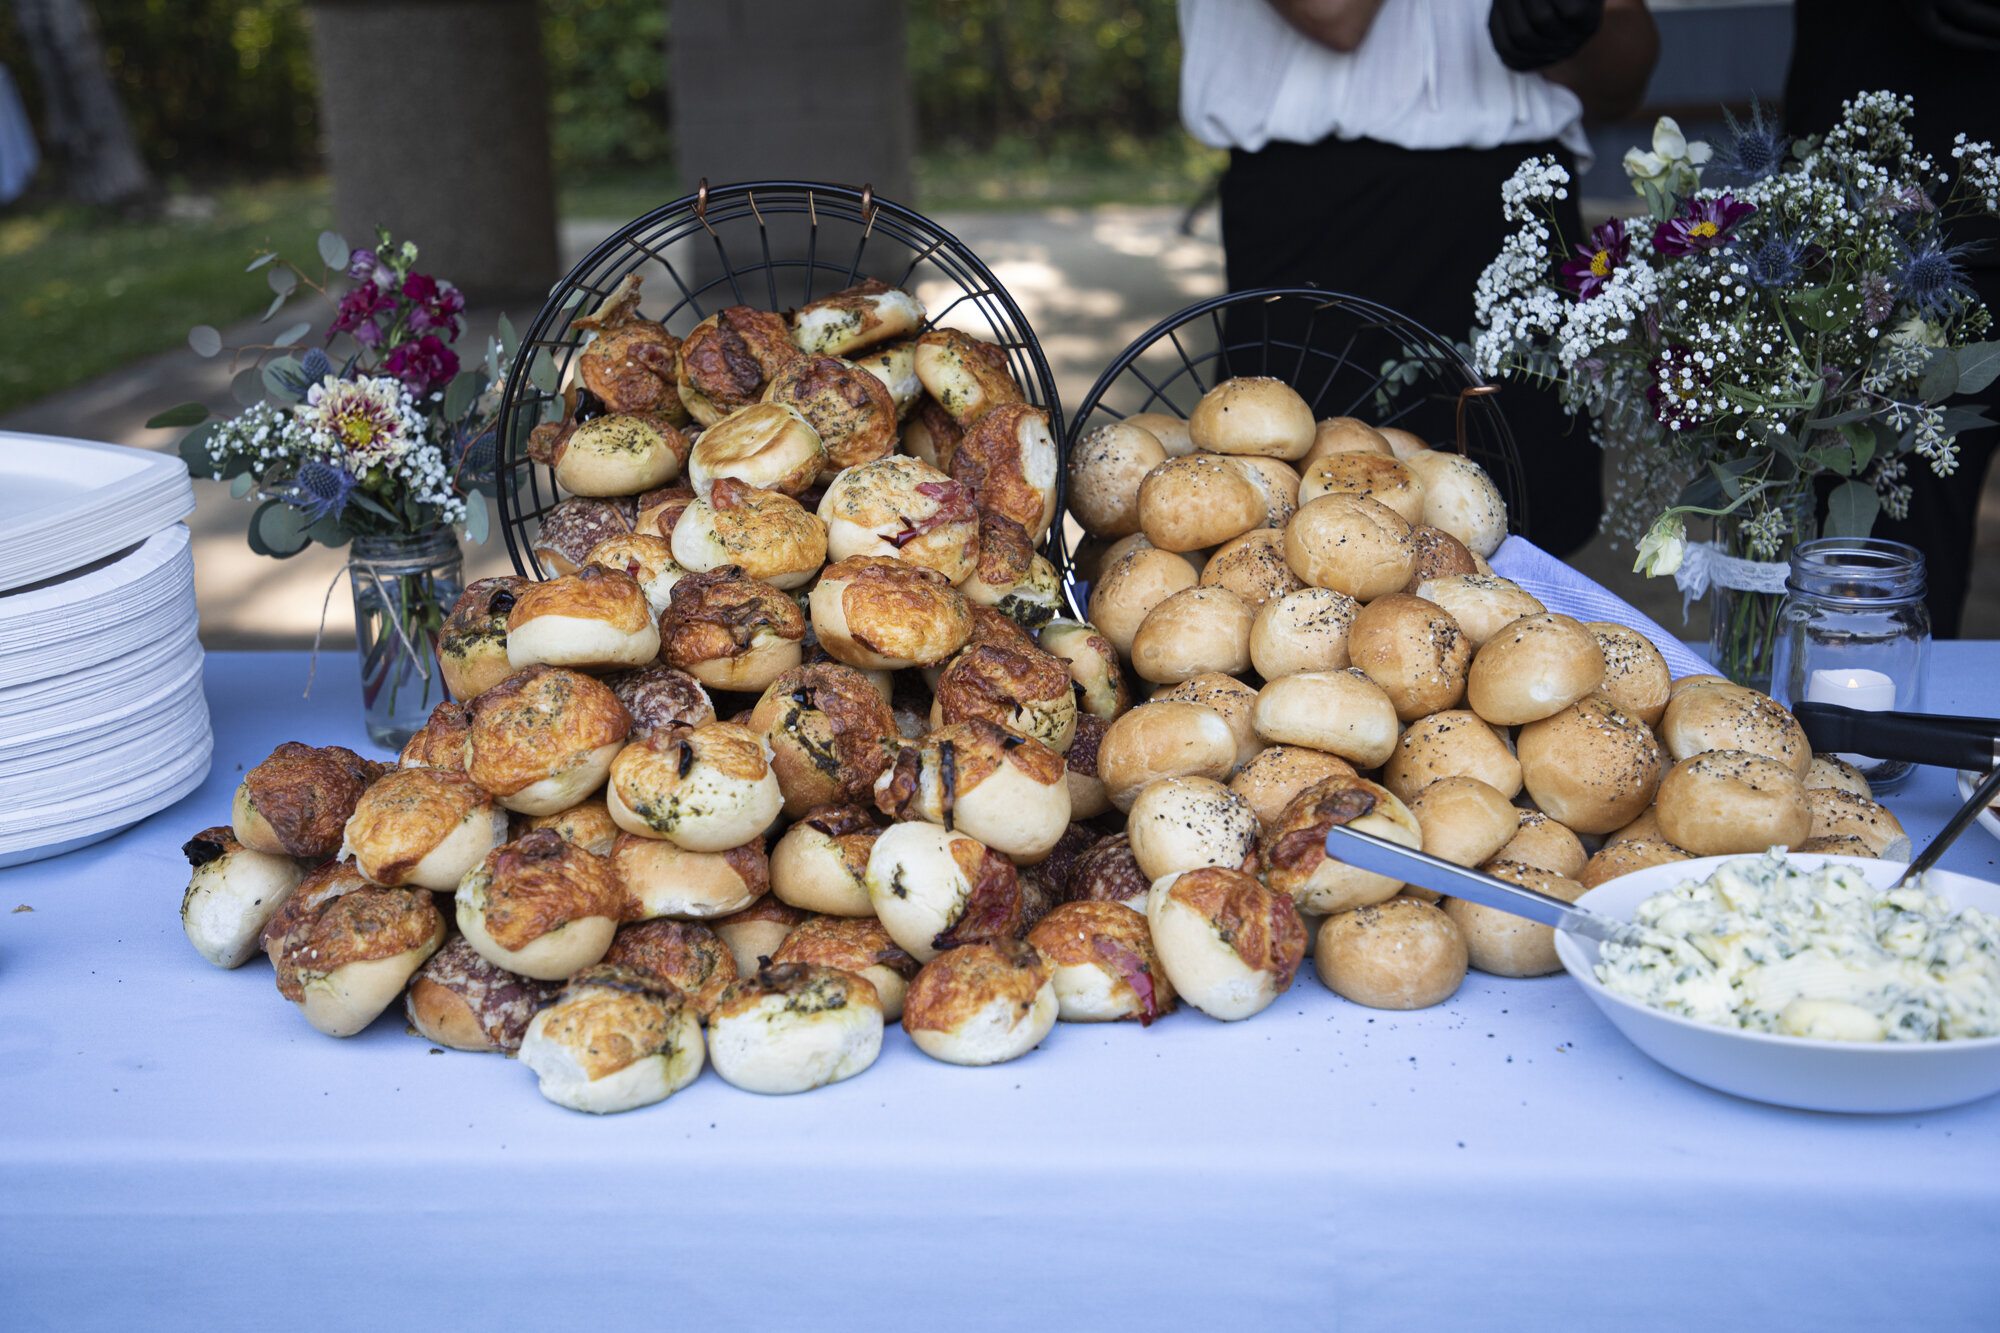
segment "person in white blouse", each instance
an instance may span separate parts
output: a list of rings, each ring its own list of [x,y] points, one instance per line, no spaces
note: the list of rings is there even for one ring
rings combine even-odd
[[[1464,340],[1472,325],[1475,280],[1506,237],[1499,188],[1523,158],[1549,153],[1574,172],[1590,155],[1584,117],[1616,118],[1637,108],[1658,53],[1657,32],[1642,0],[1178,0],[1182,42],[1181,113],[1188,130],[1201,142],[1232,151],[1220,194],[1228,287],[1315,286],[1387,305],[1450,341]],[[1531,477],[1529,537],[1558,555],[1574,551],[1595,533],[1600,506],[1600,457],[1585,426],[1572,424],[1550,395],[1509,384],[1501,401]],[[1584,237],[1573,190],[1558,220],[1568,244]],[[1404,424],[1436,438],[1450,433],[1449,415]]]

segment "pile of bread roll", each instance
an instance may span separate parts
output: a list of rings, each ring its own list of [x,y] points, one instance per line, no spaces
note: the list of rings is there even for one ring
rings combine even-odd
[[[1108,685],[1081,684],[1111,700],[1096,765],[1107,799],[1126,814],[1158,952],[1178,992],[1217,1016],[1245,1017],[1283,988],[1299,958],[1273,941],[1303,942],[1328,988],[1366,1006],[1415,1009],[1449,998],[1470,968],[1515,978],[1559,971],[1551,928],[1344,866],[1325,857],[1324,836],[1338,822],[1570,900],[1610,878],[1662,862],[1783,847],[1866,856],[1907,856],[1908,838],[1851,766],[1811,751],[1797,721],[1770,697],[1710,675],[1672,680],[1661,652],[1635,629],[1556,615],[1486,563],[1508,528],[1504,499],[1477,463],[1399,430],[1342,418],[1316,421],[1302,396],[1275,378],[1236,378],[1206,393],[1188,417],[1143,412],[1089,432],[1068,461],[1070,511],[1088,535],[1076,562],[1091,584],[1088,626],[1051,623],[1041,642],[1094,641]],[[1184,950],[1198,935],[1238,983],[1226,1001],[1202,995]],[[1300,919],[1246,933],[1234,923],[1264,911],[1175,905],[1212,902],[1224,880],[1241,903],[1273,901]]]

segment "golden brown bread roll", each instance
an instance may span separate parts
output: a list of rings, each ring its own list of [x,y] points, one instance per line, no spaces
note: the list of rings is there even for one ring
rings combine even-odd
[[[1230,788],[1245,799],[1262,825],[1268,827],[1299,792],[1329,777],[1356,775],[1352,765],[1329,753],[1301,746],[1273,745],[1261,750],[1230,778]]]
[[[1448,776],[1427,785],[1414,796],[1407,806],[1422,831],[1422,851],[1462,866],[1477,866],[1496,856],[1517,832],[1520,813],[1501,792],[1474,777]]]
[[[551,814],[577,803],[599,787],[630,729],[630,716],[609,688],[593,678],[564,668],[534,665],[475,698],[467,743],[466,773],[510,810],[529,815]]]
[[[627,832],[646,838],[665,839],[693,852],[723,852],[756,839],[782,812],[783,798],[766,738],[748,727],[718,721],[680,734],[642,738],[627,745],[611,764],[606,801],[614,820]]]
[[[760,489],[730,476],[716,479],[707,497],[691,502],[676,525],[671,545],[674,562],[687,571],[702,572],[728,565],[738,566],[748,575],[786,591],[808,583],[825,562],[827,550],[825,526],[794,499],[780,491]]]
[[[1812,815],[1810,838],[1857,838],[1868,847],[1868,854],[1880,859],[1906,861],[1911,859],[1912,843],[1896,816],[1885,807],[1868,798],[1842,789],[1808,789],[1807,796]]]
[[[1267,680],[1300,672],[1341,670],[1350,664],[1349,635],[1362,605],[1347,594],[1324,588],[1304,588],[1269,599],[1257,611],[1251,626],[1250,656],[1257,673]]]
[[[1482,562],[1454,537],[1435,528],[1420,523],[1412,527],[1412,543],[1415,550],[1415,561],[1410,580],[1401,591],[1418,594],[1424,584],[1452,576],[1478,573]]]
[[[1542,613],[1546,609],[1539,600],[1509,580],[1485,573],[1441,575],[1421,581],[1414,590],[1418,596],[1436,603],[1451,613],[1476,650],[1503,628],[1523,617]]]
[[[816,806],[867,801],[872,795],[876,778],[887,768],[898,735],[893,711],[861,671],[836,662],[797,666],[774,679],[751,712],[750,729],[765,736],[773,750],[772,766],[784,797],[785,814],[797,819]]]
[[[669,606],[660,616],[661,662],[684,671],[709,688],[761,692],[775,677],[800,664],[807,620],[795,601],[788,594],[729,565],[683,578],[675,585]]]
[[[1596,637],[1605,663],[1605,676],[1597,691],[1627,709],[1650,728],[1660,723],[1670,697],[1671,675],[1663,656],[1652,642],[1637,630],[1611,622],[1588,622],[1585,627]]]
[[[1370,498],[1342,493],[1329,493],[1302,505],[1286,529],[1286,549],[1289,566],[1305,583],[1342,592],[1364,603],[1405,587],[1414,568],[1415,554],[1408,523],[1393,511]]]
[[[1266,830],[1257,851],[1258,870],[1266,886],[1290,896],[1304,910],[1324,915],[1369,903],[1386,901],[1402,887],[1400,881],[1342,863],[1327,856],[1325,844],[1329,831],[1337,824],[1417,850],[1423,846],[1423,832],[1411,812],[1388,790],[1364,778],[1335,775],[1299,792]]]
[[[1374,600],[1356,612],[1346,636],[1350,665],[1364,673],[1387,693],[1400,721],[1406,723],[1455,706],[1463,698],[1473,649],[1448,612],[1435,604],[1405,593],[1390,593]]]
[[[1464,938],[1450,917],[1433,904],[1399,895],[1383,903],[1362,906],[1328,916],[1319,927],[1314,958],[1317,975],[1329,989],[1354,1003],[1385,1010],[1410,1010],[1431,1007],[1451,997],[1463,982],[1469,959]]]
[[[996,939],[959,946],[926,962],[909,987],[901,1022],[917,1048],[946,1063],[974,1066],[994,1064],[1017,1058],[1033,1049],[1052,1029],[1059,1011],[1049,964],[1032,945],[1013,939]]]
[[[1479,557],[1490,557],[1506,537],[1508,517],[1505,503],[1489,475],[1475,462],[1457,453],[1425,450],[1402,459],[1424,483],[1423,523],[1449,533]]]
[[[1397,739],[1395,750],[1384,765],[1381,781],[1407,803],[1427,784],[1449,776],[1467,776],[1479,779],[1511,800],[1522,788],[1521,764],[1504,736],[1469,710],[1445,710],[1413,722]]]
[[[1774,846],[1792,846],[1812,835],[1812,808],[1805,789],[1791,765],[1765,755],[1737,750],[1710,750],[1677,762],[1661,781],[1657,800],[1660,827],[1671,843],[1697,856],[1756,853]]]
[[[762,402],[794,408],[813,429],[826,453],[820,475],[828,479],[842,469],[878,459],[893,452],[899,437],[897,409],[886,383],[872,373],[834,355],[805,355],[774,374],[763,391]]]
[[[1678,761],[1710,750],[1737,750],[1766,755],[1786,765],[1803,781],[1812,766],[1812,750],[1802,727],[1788,710],[1764,693],[1725,681],[1700,683],[1674,692],[1660,721],[1658,730],[1669,754]]]
[[[697,923],[658,919],[620,925],[603,961],[608,964],[638,969],[674,984],[693,1004],[705,1024],[727,987],[738,978],[734,956],[710,928]]]
[[[701,320],[682,342],[676,381],[678,395],[691,416],[704,427],[713,426],[730,412],[755,404],[772,376],[802,356],[779,316],[745,306],[733,306]]]
[[[978,509],[1003,515],[1020,524],[1033,542],[1039,543],[1047,533],[1055,515],[1059,453],[1045,410],[1022,403],[1000,405],[981,415],[953,452],[948,471],[950,477],[971,489]]]
[[[1361,672],[1348,670],[1298,673],[1267,682],[1260,691],[1252,720],[1259,736],[1274,744],[1303,745],[1333,753],[1363,769],[1381,766],[1393,753],[1399,735],[1394,705],[1385,691]]]
[[[508,815],[483,788],[462,772],[433,768],[402,768],[386,774],[364,790],[345,827],[341,855],[353,855],[358,869],[373,882],[390,887],[406,885],[448,892],[495,847],[507,840]]]
[[[252,850],[316,861],[332,856],[342,841],[345,825],[366,786],[388,770],[388,766],[364,759],[342,746],[314,747],[287,741],[247,772],[233,799],[233,830],[238,842]]]
[[[1516,740],[1525,786],[1539,808],[1578,833],[1604,834],[1627,824],[1652,804],[1664,767],[1660,747],[1650,728],[1636,716],[1605,696],[1592,694],[1552,716],[1522,726]]]
[[[1561,963],[1556,953],[1553,928],[1458,898],[1446,898],[1441,907],[1465,938],[1471,967],[1490,974],[1509,977],[1534,977],[1561,971]],[[1489,874],[1572,903],[1585,891],[1582,883],[1517,863],[1493,862],[1485,868]]]
[[[1572,617],[1547,612],[1521,617],[1487,639],[1474,657],[1467,681],[1467,703],[1482,718],[1493,725],[1520,725],[1556,714],[1594,691],[1603,680],[1604,660],[1594,635]]]
[[[365,1029],[396,1000],[409,980],[445,940],[446,926],[428,891],[365,885],[327,896],[296,892],[267,928],[266,939],[281,994],[294,1003],[317,1030],[334,1037],[351,1036]]]
[[[1129,656],[1138,631],[1151,610],[1174,594],[1197,585],[1197,572],[1175,553],[1144,545],[1105,565],[1092,587],[1088,610],[1091,625],[1123,656]]]
[[[1188,419],[1188,426],[1195,448],[1214,453],[1260,455],[1290,460],[1302,458],[1315,442],[1316,426],[1310,408],[1296,390],[1282,381],[1271,377],[1238,377],[1227,380],[1205,393]]]
[[[854,285],[808,303],[791,314],[792,339],[803,351],[846,357],[895,339],[904,339],[921,328],[926,317],[923,304],[907,292],[870,277]]]
[[[862,555],[890,557],[937,570],[953,585],[964,581],[976,567],[979,512],[971,489],[917,459],[897,454],[841,472],[828,486],[816,513],[828,526],[828,555],[835,562]]]
[[[437,768],[463,773],[465,763],[465,741],[470,729],[470,711],[464,704],[448,700],[434,708],[423,726],[407,740],[399,753],[398,768]]]
[[[507,657],[507,621],[519,592],[531,582],[516,575],[480,579],[467,586],[453,606],[439,634],[437,653],[443,680],[453,698],[467,701],[515,671]]]
[[[809,917],[790,932],[771,959],[775,964],[804,963],[843,970],[868,981],[876,989],[885,1023],[901,1018],[909,982],[919,969],[916,960],[894,942],[878,920],[871,916],[821,916]]]
[[[783,902],[806,911],[842,917],[873,917],[865,880],[868,857],[881,828],[867,808],[857,803],[820,806],[808,811],[787,829],[770,853],[771,891]]]
[[[1322,457],[1304,468],[1297,500],[1302,505],[1324,494],[1341,493],[1372,498],[1398,514],[1413,527],[1422,523],[1424,508],[1424,486],[1414,472],[1405,463],[1371,452],[1341,452]]]
[[[455,936],[435,953],[413,977],[405,994],[405,1011],[410,1024],[420,1036],[440,1046],[463,1051],[510,1054],[517,1051],[533,1014],[554,1001],[561,986],[507,971],[482,958],[463,936]]]
[[[516,837],[541,828],[551,829],[567,841],[601,856],[609,856],[621,832],[611,817],[607,805],[602,799],[594,797],[554,814],[518,818],[515,828]]]
[[[1110,724],[1099,746],[1098,773],[1114,806],[1128,810],[1141,788],[1164,777],[1188,775],[1222,779],[1235,767],[1237,748],[1235,736],[1227,721],[1211,707],[1175,701],[1145,703],[1122,714]]]
[[[537,979],[558,981],[602,959],[625,912],[625,899],[609,860],[566,841],[553,831],[542,828],[491,851],[458,885],[455,897],[456,917],[461,932],[480,955],[499,968]]]
[[[1237,743],[1236,766],[1241,767],[1267,747],[1255,730],[1254,719],[1257,691],[1242,681],[1224,673],[1211,672],[1195,676],[1172,687],[1155,693],[1154,700],[1194,703],[1214,709],[1229,725]]]
[[[854,556],[826,567],[809,597],[813,624],[821,646],[842,663],[867,669],[890,670],[943,662],[965,645],[973,631],[972,610],[964,597],[939,571],[881,556]]]
[[[605,670],[643,666],[660,652],[660,632],[652,606],[636,579],[624,572],[589,563],[576,573],[529,585],[519,590],[507,622],[507,658],[516,672],[537,663],[583,670]]]
[[[1672,845],[1659,836],[1609,842],[1592,856],[1576,878],[1586,890],[1595,888],[1606,882],[1641,869],[1692,859],[1689,853]]]
[[[1006,349],[953,329],[932,328],[920,335],[916,341],[915,370],[925,389],[961,427],[971,427],[990,410],[1003,405],[1024,402],[1024,396],[1010,371]]]
[[[1589,854],[1576,834],[1558,821],[1541,812],[1524,810],[1520,814],[1520,822],[1515,834],[1486,866],[1500,863],[1524,866],[1568,878],[1575,878],[1585,867]]]
[[[1175,1009],[1178,999],[1152,944],[1149,926],[1142,915],[1116,903],[1086,900],[1062,903],[1035,924],[1026,938],[1049,963],[1061,1021],[1092,1022],[1137,1019],[1143,1026]]]
[[[614,412],[671,411],[686,419],[676,385],[681,340],[656,322],[638,316],[641,276],[629,273],[595,311],[571,321],[572,327],[594,333],[577,360],[581,383]]]
[[[1298,462],[1302,470],[1317,459],[1345,452],[1362,452],[1395,457],[1389,442],[1378,430],[1350,417],[1333,417],[1316,422],[1314,440],[1306,455]]]
[[[1210,1016],[1227,1022],[1253,1017],[1289,988],[1306,951],[1305,927],[1291,896],[1268,889],[1243,871],[1209,866],[1156,880],[1148,895],[1146,913],[1155,949],[1174,991]]]

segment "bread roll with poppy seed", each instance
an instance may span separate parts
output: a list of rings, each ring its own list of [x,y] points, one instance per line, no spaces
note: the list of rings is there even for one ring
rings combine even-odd
[[[1576,878],[1585,866],[1589,855],[1579,838],[1567,827],[1543,812],[1520,811],[1520,822],[1515,834],[1487,864],[1508,863],[1541,870],[1566,878]]]
[[[1265,502],[1267,512],[1263,527],[1281,533],[1300,503],[1300,477],[1290,464],[1276,458],[1253,455],[1225,455],[1227,462],[1257,487]]]
[[[1146,474],[1168,457],[1158,438],[1141,426],[1121,421],[1095,428],[1084,436],[1070,458],[1067,497],[1071,510],[1089,534],[1106,537],[1122,536],[1141,530],[1138,503],[1139,487]]]
[[[1792,846],[1812,835],[1812,809],[1806,791],[1792,767],[1768,756],[1737,750],[1713,750],[1677,762],[1661,781],[1657,801],[1661,830],[1673,844],[1699,856],[1757,853],[1774,846]]]
[[[1505,503],[1489,475],[1476,462],[1457,453],[1425,450],[1402,460],[1424,483],[1424,506],[1421,522],[1451,534],[1476,555],[1490,557],[1506,537],[1508,517]]]
[[[1448,914],[1430,903],[1399,896],[1380,904],[1367,905],[1329,916],[1320,924],[1314,953],[1315,969],[1324,985],[1347,1000],[1386,1011],[1428,1008],[1449,999],[1463,982],[1469,961],[1465,940]]]
[[[1410,536],[1410,525],[1398,514],[1370,498],[1342,493],[1329,493],[1303,504],[1286,529],[1286,556],[1291,569],[1309,585],[1334,589],[1365,603],[1404,587],[1414,569],[1415,549]]]
[[[1358,452],[1395,457],[1389,442],[1378,430],[1350,417],[1333,417],[1316,422],[1314,440],[1306,455],[1299,462],[1302,471],[1317,459],[1343,453]]]
[[[1406,464],[1373,452],[1341,452],[1321,458],[1304,467],[1297,498],[1301,505],[1328,493],[1342,493],[1374,499],[1393,511],[1414,527],[1422,522],[1424,510],[1424,484]]]
[[[1540,601],[1511,581],[1494,575],[1473,573],[1441,575],[1424,580],[1414,589],[1416,595],[1439,605],[1451,614],[1476,650],[1506,626],[1524,617],[1541,613],[1547,610]]]
[[[1665,660],[1655,645],[1639,631],[1611,622],[1588,622],[1585,627],[1596,637],[1606,665],[1605,676],[1597,691],[1627,709],[1649,727],[1657,726],[1664,713],[1671,694],[1671,675]]]
[[[1457,705],[1463,696],[1473,650],[1448,612],[1432,603],[1408,594],[1391,592],[1361,608],[1347,631],[1349,663],[1383,688],[1395,708],[1398,720],[1407,723]]]
[[[1301,672],[1341,670],[1350,664],[1349,635],[1362,605],[1349,595],[1326,588],[1305,588],[1272,598],[1258,609],[1251,626],[1250,655],[1253,666],[1266,681]]]
[[[1398,737],[1395,748],[1383,768],[1381,782],[1407,803],[1427,784],[1452,775],[1478,778],[1511,801],[1522,789],[1521,764],[1504,736],[1469,710],[1445,710],[1415,721]]]
[[[1141,789],[1149,783],[1167,777],[1190,775],[1222,780],[1235,768],[1237,749],[1235,736],[1227,721],[1210,707],[1175,701],[1162,701],[1140,705],[1112,721],[1099,745],[1098,772],[1113,805],[1127,811]]]
[[[1471,710],[1493,725],[1520,725],[1554,715],[1596,690],[1604,677],[1604,660],[1594,635],[1571,617],[1548,612],[1519,618],[1487,640],[1477,652],[1468,675],[1466,697]]]
[[[1660,747],[1650,728],[1636,716],[1605,696],[1592,694],[1552,716],[1522,726],[1516,741],[1526,789],[1542,810],[1579,833],[1607,834],[1629,822],[1652,804],[1664,766]]]
[[[1359,671],[1302,672],[1268,681],[1260,691],[1253,718],[1257,733],[1270,743],[1303,745],[1333,753],[1361,768],[1379,767],[1393,754],[1398,734],[1396,710],[1386,691]]]
[[[1315,442],[1316,426],[1310,407],[1292,386],[1272,377],[1238,377],[1225,381],[1203,395],[1188,419],[1188,426],[1195,448],[1214,453],[1259,455],[1290,460],[1302,458]]]
[[[1446,898],[1441,906],[1465,939],[1471,966],[1483,972],[1504,977],[1531,977],[1551,974],[1563,970],[1555,949],[1554,929],[1496,909],[1455,898]],[[1572,903],[1586,890],[1575,880],[1514,863],[1495,862],[1485,867],[1491,875]]]
[[[1197,586],[1196,570],[1174,553],[1147,546],[1135,549],[1104,568],[1092,588],[1088,611],[1091,624],[1109,641],[1121,656],[1129,657],[1140,626],[1152,609],[1177,592]]]
[[[1649,867],[1692,859],[1689,853],[1668,843],[1664,838],[1652,837],[1611,842],[1592,855],[1576,878],[1587,891],[1611,880]]]
[[[1174,991],[1208,1015],[1224,1021],[1238,1021],[1258,1014],[1289,987],[1306,952],[1305,927],[1290,896],[1269,890],[1242,871],[1217,866],[1182,872],[1157,880],[1149,891],[1146,912],[1155,949]]]
[[[1124,419],[1129,423],[1145,429],[1159,441],[1169,458],[1189,455],[1196,451],[1187,419],[1172,413],[1152,412],[1139,412]]]
[[[1237,674],[1248,670],[1251,664],[1249,647],[1254,612],[1242,599],[1226,588],[1195,586],[1173,594],[1150,611],[1134,635],[1131,651],[1134,670],[1142,679],[1172,685],[1208,673]]]
[[[1807,796],[1812,815],[1810,838],[1854,837],[1865,843],[1873,856],[1881,859],[1905,861],[1911,859],[1912,843],[1896,816],[1886,808],[1870,799],[1841,789],[1808,789]]]
[[[1214,552],[1202,567],[1200,585],[1228,588],[1255,611],[1272,601],[1299,590],[1305,586],[1285,561],[1283,530],[1266,527],[1251,531],[1225,543]]]
[[[1245,799],[1263,827],[1267,828],[1299,792],[1329,777],[1356,775],[1352,765],[1334,755],[1305,747],[1275,744],[1262,750],[1230,778],[1230,789]]]
[[[1266,748],[1265,742],[1256,734],[1254,720],[1257,691],[1242,681],[1224,673],[1212,672],[1193,677],[1167,690],[1156,692],[1154,700],[1187,702],[1211,708],[1224,718],[1236,739],[1237,748],[1236,767],[1247,763]]]
[[[1049,962],[1060,1022],[1095,1022],[1137,1019],[1143,1026],[1175,1009],[1178,999],[1152,944],[1149,926],[1142,915],[1116,903],[1086,900],[1061,903],[1032,927],[1026,938]]]
[[[1724,681],[1699,684],[1674,692],[1659,723],[1660,736],[1670,756],[1679,761],[1710,750],[1736,750],[1766,755],[1788,766],[1802,782],[1811,769],[1813,751],[1802,727],[1787,709],[1762,692]]]
[[[1519,812],[1499,791],[1473,777],[1451,776],[1426,785],[1409,803],[1410,812],[1422,829],[1422,851],[1462,866],[1477,866],[1494,857],[1517,832]]]
[[[1266,524],[1270,510],[1261,487],[1224,459],[1202,454],[1170,459],[1154,467],[1142,481],[1139,494],[1140,528],[1151,544],[1163,551],[1182,552],[1215,546]]]
[[[1481,562],[1457,539],[1438,529],[1420,523],[1412,527],[1412,542],[1416,552],[1416,559],[1409,583],[1405,585],[1403,592],[1416,593],[1426,582],[1456,575],[1478,573]]]
[[[1808,789],[1827,787],[1838,788],[1872,799],[1872,789],[1859,770],[1835,754],[1814,753],[1804,781]]]
[[[1152,783],[1138,793],[1128,813],[1127,832],[1135,859],[1149,879],[1204,866],[1241,867],[1257,846],[1262,827],[1245,799],[1215,780],[1196,777],[1174,777]]]

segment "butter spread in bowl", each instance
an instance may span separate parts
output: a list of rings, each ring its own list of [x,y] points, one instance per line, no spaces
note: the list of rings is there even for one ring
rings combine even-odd
[[[1705,881],[1687,880],[1638,904],[1633,920],[1669,938],[1652,945],[1604,944],[1594,975],[1607,989],[1655,1009],[1726,1027],[1818,1039],[1909,1042],[2000,1036],[2000,918],[1971,907],[1958,912],[1914,883],[1895,890],[1872,888],[1860,867],[1834,863],[1803,870],[1775,849],[1766,855],[1726,861]]]

